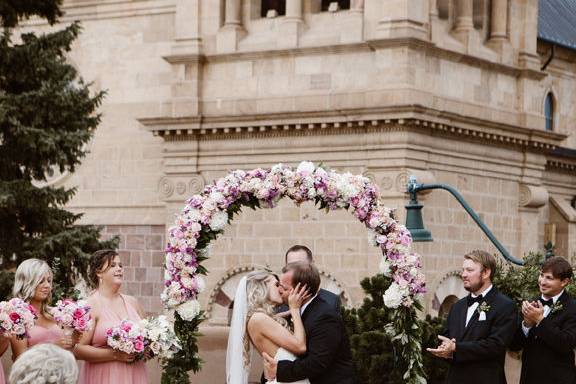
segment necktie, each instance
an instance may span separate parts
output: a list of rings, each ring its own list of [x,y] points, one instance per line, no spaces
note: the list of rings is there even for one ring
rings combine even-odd
[[[553,300],[554,299],[550,299],[546,300],[541,297],[540,296],[539,300],[542,304],[544,306],[549,306],[547,307],[552,308],[554,303]]]
[[[469,307],[475,303],[479,303],[480,304],[483,298],[482,294],[474,298],[472,295],[468,295],[467,299],[467,303],[468,307]]]

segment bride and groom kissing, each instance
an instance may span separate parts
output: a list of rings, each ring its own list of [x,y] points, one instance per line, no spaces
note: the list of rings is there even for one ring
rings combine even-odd
[[[261,383],[334,384],[355,384],[355,378],[349,342],[340,311],[340,302],[336,295],[320,288],[320,274],[313,261],[311,251],[305,246],[295,245],[286,252],[286,264],[280,277],[268,271],[257,270],[250,273],[241,279],[236,292],[227,349],[226,368],[227,384],[247,384],[250,370],[251,349],[255,347],[264,359],[265,370]]]

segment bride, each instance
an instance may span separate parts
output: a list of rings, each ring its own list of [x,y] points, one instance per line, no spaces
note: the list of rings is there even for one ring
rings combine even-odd
[[[300,307],[309,298],[309,294],[305,286],[297,285],[290,293],[288,297],[288,304],[293,324],[294,332],[289,332],[287,320],[275,314],[273,307],[283,303],[280,284],[277,277],[271,273],[264,271],[254,271],[242,278],[237,288],[228,343],[226,364],[227,384],[247,384],[250,367],[250,357],[253,344],[261,355],[264,351],[277,360],[295,360],[297,355],[303,355],[306,351],[306,337],[300,313]],[[308,379],[295,382],[297,384],[310,384]]]

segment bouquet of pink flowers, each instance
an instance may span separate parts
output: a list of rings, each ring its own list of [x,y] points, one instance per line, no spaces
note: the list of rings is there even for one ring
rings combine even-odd
[[[113,349],[129,354],[137,354],[137,360],[144,358],[145,342],[145,334],[144,330],[140,328],[138,324],[128,320],[123,320],[119,326],[111,328],[107,330],[107,345]]]
[[[55,306],[50,310],[57,324],[64,329],[70,329],[80,333],[84,332],[90,328],[92,318],[91,313],[91,308],[85,300],[74,301],[69,299],[58,300]]]
[[[20,339],[27,337],[30,328],[34,326],[37,316],[36,311],[33,306],[18,298],[14,298],[7,301],[0,302],[0,334],[11,336],[15,336]]]

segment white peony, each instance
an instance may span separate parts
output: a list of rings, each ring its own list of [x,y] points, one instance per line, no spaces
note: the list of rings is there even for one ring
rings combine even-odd
[[[307,176],[313,173],[315,169],[315,165],[312,162],[304,161],[298,165],[296,172],[301,175],[306,176]]]
[[[211,220],[209,225],[212,230],[217,231],[222,230],[226,225],[228,221],[228,214],[224,211],[219,211],[214,214]]]
[[[194,319],[200,312],[200,303],[196,300],[190,300],[182,304],[177,307],[176,310],[183,320],[190,321]]]
[[[404,289],[402,289],[397,283],[393,282],[383,295],[383,299],[386,307],[391,308],[398,308],[401,304],[406,293]]]
[[[381,261],[379,267],[381,273],[385,275],[386,277],[390,277],[391,275],[391,271],[390,264],[386,258],[382,256]]]

